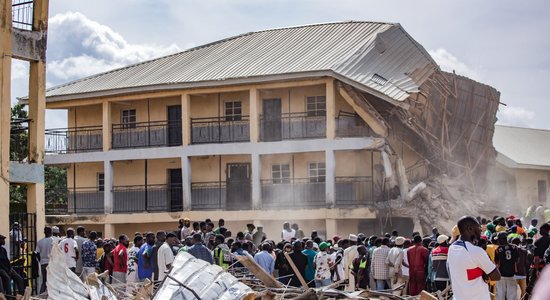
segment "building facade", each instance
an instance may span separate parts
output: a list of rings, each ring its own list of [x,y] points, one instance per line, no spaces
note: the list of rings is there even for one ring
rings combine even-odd
[[[270,237],[277,238],[284,220],[296,223],[307,233],[316,230],[326,236],[361,232],[378,233],[393,227],[412,232],[413,220],[405,219],[382,225],[378,214],[380,203],[387,200],[387,183],[395,157],[400,157],[409,178],[425,178],[428,170],[419,163],[422,159],[412,148],[391,146],[389,140],[399,140],[382,115],[393,109],[407,109],[410,96],[419,92],[419,87],[438,68],[425,50],[408,35],[399,24],[360,22],[342,22],[276,29],[246,34],[188,50],[184,52],[97,75],[53,88],[47,91],[47,108],[67,110],[68,128],[46,129],[46,164],[67,169],[67,190],[45,192],[50,197],[46,201],[47,223],[70,226],[83,225],[106,236],[163,229],[176,229],[178,219],[185,217],[196,220],[223,218],[234,233],[243,229],[247,223],[262,224]],[[374,101],[388,108],[381,114],[373,105]]]

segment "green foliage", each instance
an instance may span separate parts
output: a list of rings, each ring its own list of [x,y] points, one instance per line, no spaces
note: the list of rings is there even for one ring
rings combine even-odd
[[[10,161],[22,161],[28,157],[28,130],[27,122],[23,121],[29,118],[28,117],[27,111],[24,110],[24,106],[21,104],[15,104],[11,109],[11,117],[10,146]]]
[[[45,166],[45,198],[47,204],[58,204],[67,202],[67,169],[55,166]]]

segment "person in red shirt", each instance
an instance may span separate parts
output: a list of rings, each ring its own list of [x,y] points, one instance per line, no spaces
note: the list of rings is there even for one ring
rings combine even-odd
[[[121,235],[119,238],[119,242],[112,252],[113,256],[113,275],[114,283],[126,283],[127,264],[128,254],[127,248],[129,245],[129,238],[125,235]]]
[[[419,235],[415,235],[413,241],[414,245],[407,250],[407,257],[409,266],[409,293],[411,296],[415,296],[419,294],[426,286],[426,267],[428,260],[429,253],[427,249],[422,246],[422,237]]]

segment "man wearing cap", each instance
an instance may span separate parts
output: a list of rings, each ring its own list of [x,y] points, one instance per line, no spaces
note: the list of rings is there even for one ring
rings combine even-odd
[[[431,260],[432,272],[434,274],[434,278],[433,278],[436,289],[442,291],[448,286],[450,282],[447,267],[448,247],[448,243],[449,237],[445,235],[439,235],[437,238],[437,242],[438,246],[432,250],[431,256]]]
[[[53,226],[52,229],[52,239],[54,243],[55,244],[59,244],[59,243],[61,240],[60,234],[60,230],[58,226]]]
[[[174,233],[170,232],[170,233],[166,234],[166,239],[164,243],[160,247],[157,254],[158,266],[158,280],[162,282],[166,276],[167,271],[170,269],[173,262],[175,258],[173,253],[172,248],[177,242],[177,237]],[[196,238],[195,242],[200,244],[202,242],[202,238],[200,234],[197,234],[193,237]],[[212,256],[209,251],[211,260],[208,262],[213,263]],[[189,252],[190,254],[194,254],[190,251]]]
[[[476,219],[470,216],[464,216],[458,222],[457,226],[460,233],[459,239],[449,247],[447,263],[453,291],[454,299],[463,299],[472,300],[477,299],[490,300],[490,295],[488,286],[483,277],[487,274],[490,279],[494,281],[500,280],[500,273],[495,265],[482,248],[475,246],[481,235],[481,227]]]
[[[186,217],[187,218],[183,218],[181,225],[180,236],[181,234],[181,240],[185,240],[186,237],[192,234],[191,224],[190,223],[190,219]]]
[[[6,295],[10,290],[10,283],[12,279],[17,287],[18,294],[23,295],[25,290],[24,281],[18,273],[14,271],[12,267],[9,259],[7,254],[7,250],[4,248],[6,236],[0,235],[0,278],[1,276],[0,285],[0,294]]]
[[[350,246],[344,250],[344,259],[343,257],[345,279],[348,279],[348,284],[345,289],[347,291],[355,291],[355,277],[350,273],[353,267],[353,263],[354,259],[358,257],[359,255],[357,251],[357,243],[358,237],[354,234],[350,234],[348,239]]]
[[[313,263],[313,266],[315,270],[315,284],[316,288],[320,288],[331,284],[331,273],[330,269],[333,267],[334,263],[332,259],[330,254],[327,253],[327,251],[329,244],[325,242],[319,243],[319,248],[320,252],[315,255]]]
[[[402,273],[402,266],[404,253],[403,250],[403,245],[405,240],[403,236],[399,236],[394,239],[395,247],[391,248],[388,255],[386,262],[389,267],[389,278],[390,276],[392,286],[397,286],[405,282]],[[398,293],[400,294],[400,290]]]

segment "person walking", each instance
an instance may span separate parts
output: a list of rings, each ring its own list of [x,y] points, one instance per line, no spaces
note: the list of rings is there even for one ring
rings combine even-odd
[[[481,237],[481,227],[476,218],[469,216],[464,216],[458,222],[457,226],[460,233],[457,241],[452,244],[449,248],[447,261],[454,299],[461,299],[472,300],[476,299],[483,300],[487,300],[491,299],[487,283],[484,280],[484,274],[488,274],[488,278],[494,281],[499,281],[501,277],[499,270],[496,266],[490,259],[485,250],[475,245]]]

